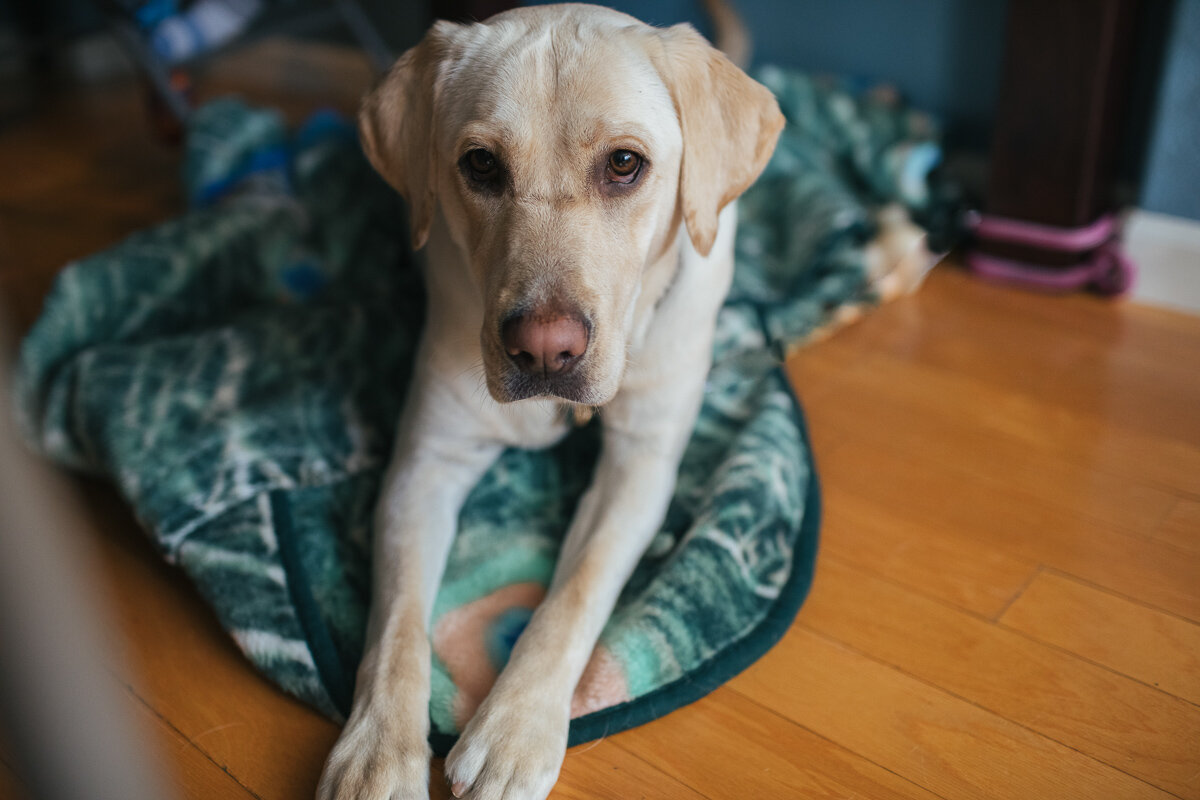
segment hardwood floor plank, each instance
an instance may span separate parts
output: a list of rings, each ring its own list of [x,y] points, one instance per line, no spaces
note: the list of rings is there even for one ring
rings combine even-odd
[[[867,797],[876,800],[934,800],[935,796],[914,784],[768,710],[724,686],[699,701],[650,724],[618,734],[612,741],[680,780],[699,789],[710,798],[834,798]],[[736,750],[737,769],[728,769],[732,752]]]
[[[1184,798],[1200,798],[1200,708],[1029,638],[916,595],[830,558],[823,563],[822,590],[804,610],[801,624],[1020,725]]]
[[[1063,413],[1035,398],[1002,391],[977,380],[874,353],[853,357],[864,362],[864,369],[841,374],[818,400],[807,405],[810,416],[823,428],[828,427],[926,459],[956,465],[982,477],[1001,480],[1046,503],[1071,510],[1081,516],[1149,535],[1176,501],[1175,492],[1151,485],[1123,460],[1116,475],[1090,457],[1096,441],[1073,439],[1064,447],[1046,432]]]
[[[1200,625],[1137,604],[1075,581],[1067,576],[1047,573],[1039,576],[1000,619],[1001,624],[1040,641],[1058,647],[1200,706]]]
[[[639,797],[663,798],[663,800],[702,800],[721,796],[708,793],[706,785],[702,794],[685,783],[693,776],[669,777],[659,768],[638,755],[618,745],[613,738],[594,743],[587,743],[568,750],[561,769],[559,782],[547,800],[626,800]]]
[[[959,300],[954,305],[972,315],[984,313],[991,327],[1012,325],[1031,331],[1033,339],[1040,334],[1076,345],[1100,347],[1117,363],[1134,360],[1170,371],[1185,370],[1200,346],[1200,332],[1194,315],[1159,307],[1145,306],[1120,298],[1105,298],[1085,293],[1063,296],[1047,295],[989,285],[960,270],[935,286],[931,299],[940,301],[952,293]]]
[[[703,800],[707,797],[618,746],[611,738],[587,743],[569,749],[564,760],[558,781],[547,800],[623,800],[640,797],[662,798],[666,800]],[[444,775],[444,759],[434,759],[431,770],[430,800],[453,800]]]
[[[814,732],[943,797],[957,800],[1054,798],[1058,800],[1094,800],[1098,798],[1151,798],[1166,800],[1170,795],[1137,779],[856,652],[800,626],[792,630],[769,654],[729,684],[734,690],[782,714]]]
[[[1180,498],[1157,529],[1152,533],[1155,539],[1193,553],[1200,552],[1200,500]]]
[[[1200,621],[1200,557],[1159,542],[1122,532],[1045,503],[1002,482],[980,478],[951,465],[925,459],[915,466],[914,457],[850,438],[827,455],[822,464],[827,506],[866,504],[877,515],[890,516],[903,525],[924,526],[969,545],[1000,549],[1013,557],[1035,561],[1191,619]]]
[[[175,792],[169,800],[251,800],[254,796],[210,760],[169,724],[140,701],[132,691],[119,689],[114,682],[114,687],[128,705],[136,734],[145,737],[144,747],[150,750],[150,764],[156,764],[161,771],[162,777]],[[7,763],[7,754],[0,757],[0,800],[16,800],[27,797],[26,789]]]
[[[841,378],[863,369],[863,360],[859,358],[848,358],[844,352],[829,343],[835,339],[821,342],[798,348],[785,361],[785,370],[794,391],[805,405],[821,396],[827,391],[836,387]]]
[[[178,176],[180,151],[156,140],[145,119],[141,89],[133,82],[91,87],[47,97],[38,116],[19,121],[0,132],[0,213],[0,296],[9,311],[10,323],[23,332],[32,324],[55,275],[68,262],[109,246],[136,230],[162,221],[184,209]]]
[[[1046,294],[996,286],[976,279],[963,270],[951,275],[941,276],[949,279],[929,286],[940,299],[952,294],[957,299],[956,305],[967,304],[974,308],[988,306],[996,310],[998,315],[1022,326],[1034,322],[1053,330],[1054,335],[1069,333],[1091,340],[1117,345],[1142,357],[1175,362],[1200,348],[1200,331],[1194,316],[1159,307],[1141,305],[1124,299],[1101,298],[1085,293],[1062,295]]]
[[[198,748],[130,691],[127,696],[135,708],[135,716],[142,729],[151,734],[164,767],[164,771],[176,793],[177,800],[210,800],[217,798],[232,800],[251,800],[254,795],[211,760]]]
[[[941,323],[983,328],[998,332],[1006,328],[1013,329],[1010,342],[1034,342],[1039,347],[1029,350],[1029,356],[1054,358],[1064,348],[1103,351],[1110,367],[1138,363],[1171,373],[1185,374],[1191,357],[1200,346],[1200,334],[1188,315],[1167,309],[1138,306],[1120,299],[1104,298],[1086,293],[1056,296],[991,285],[976,279],[963,269],[937,276],[928,286],[928,301],[940,303],[952,295],[956,300],[936,318]]]
[[[982,434],[1009,438],[1027,448],[1032,458],[1046,456],[1140,484],[1153,484],[1170,491],[1200,495],[1200,444],[1172,436],[1154,436],[1124,428],[1117,419],[1058,404],[1047,397],[957,371],[924,364],[902,354],[890,353],[870,339],[853,336],[858,329],[890,330],[881,317],[903,316],[889,306],[844,334],[815,346],[850,362],[862,362],[862,369],[840,373],[835,380],[885,404],[893,399],[937,420],[963,420]],[[1028,366],[1031,371],[1060,370],[1062,366],[1041,364],[1032,358]]]
[[[908,303],[907,313],[890,313],[890,306],[849,329],[877,350],[1041,398],[1047,403],[1113,421],[1128,430],[1165,439],[1177,438],[1195,444],[1200,443],[1200,416],[1193,413],[1189,399],[1194,387],[1194,360],[1184,342],[1177,342],[1171,353],[1159,354],[1139,335],[1144,327],[1157,327],[1145,321],[1137,309],[1126,309],[1121,304],[1080,296],[1065,299],[1057,319],[1046,319],[1054,305],[1050,298],[983,285],[956,269],[936,269],[919,293],[896,304]],[[1072,330],[1072,313],[1099,320],[1090,336]],[[1045,313],[1031,313],[1028,308],[1045,307]]]
[[[823,517],[822,554],[839,558],[865,570],[905,585],[917,592],[943,601],[988,618],[998,617],[1038,571],[1038,561],[1011,555],[997,548],[943,533],[927,522],[907,520],[869,503],[859,502],[834,486],[828,489]]]

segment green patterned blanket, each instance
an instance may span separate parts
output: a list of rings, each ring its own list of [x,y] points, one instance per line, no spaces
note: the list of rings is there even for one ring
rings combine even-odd
[[[62,464],[111,477],[167,558],[185,569],[250,660],[279,686],[336,719],[348,711],[365,622],[371,511],[405,388],[423,309],[423,287],[405,240],[401,203],[369,169],[346,122],[325,113],[289,134],[278,115],[225,99],[199,110],[189,132],[185,170],[193,211],[65,268],[22,347],[17,399],[30,442]],[[819,494],[802,418],[779,367],[783,351],[897,286],[864,252],[877,230],[873,213],[885,203],[924,206],[927,174],[939,153],[930,123],[883,94],[856,97],[837,85],[769,68],[756,76],[776,92],[789,121],[771,165],[742,201],[735,284],[723,311],[704,406],[684,459],[666,521],[623,594],[576,694],[572,744],[643,722],[703,695],[752,662],[784,633],[809,588],[816,554]],[[434,615],[433,725],[435,750],[444,753],[498,673],[549,579],[562,534],[589,476],[598,443],[595,422],[548,451],[508,451],[475,489],[465,508]]]

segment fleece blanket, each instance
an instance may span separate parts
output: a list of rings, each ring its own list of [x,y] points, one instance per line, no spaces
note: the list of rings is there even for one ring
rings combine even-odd
[[[350,124],[326,112],[291,133],[277,114],[224,99],[199,110],[189,128],[184,172],[192,211],[64,268],[22,347],[17,392],[24,430],[35,447],[64,465],[110,477],[167,559],[184,569],[249,659],[281,688],[336,719],[348,713],[365,624],[373,505],[407,382],[425,302],[420,272],[408,246],[401,202],[366,165]],[[785,350],[901,287],[888,263],[879,264],[877,211],[886,204],[918,211],[927,204],[926,176],[939,154],[932,124],[887,93],[854,94],[838,83],[768,68],[756,76],[776,92],[789,122],[774,158],[742,202],[734,286],[722,313],[704,405],[684,458],[668,514],[605,628],[574,700],[572,744],[657,717],[710,691],[754,660],[783,634],[808,592],[818,546],[819,492],[803,419],[779,366]],[[471,493],[433,614],[432,742],[444,754],[496,676],[549,581],[562,535],[590,475],[598,445],[597,420],[547,451],[507,451]]]

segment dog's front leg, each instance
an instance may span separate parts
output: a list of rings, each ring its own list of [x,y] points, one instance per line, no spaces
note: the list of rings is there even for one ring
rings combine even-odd
[[[352,713],[324,768],[317,794],[319,800],[423,800],[427,798],[430,751],[428,746],[431,655],[427,627],[464,498],[501,451],[498,444],[447,432],[447,426],[434,423],[435,404],[418,400],[402,421],[396,447],[376,511],[373,553],[373,587],[364,655],[358,671]]]
[[[445,770],[455,796],[481,800],[540,800],[546,797],[557,778],[566,746],[572,695],[621,590],[660,525],[672,493],[680,457],[698,405],[699,385],[690,399],[663,409],[661,416],[643,408],[627,414],[628,403],[616,402],[605,410],[605,441],[591,489],[585,494],[568,533],[549,592],[514,647],[509,662],[448,757]],[[636,426],[624,424],[631,417],[639,419]]]

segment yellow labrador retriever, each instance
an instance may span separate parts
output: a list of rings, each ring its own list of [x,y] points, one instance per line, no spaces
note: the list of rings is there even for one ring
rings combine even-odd
[[[731,282],[736,199],[756,178],[771,154],[784,121],[773,97],[685,24],[661,30],[611,10],[584,5],[521,8],[469,26],[438,22],[365,100],[360,116],[361,137],[373,166],[409,201],[414,245],[427,247],[428,318],[376,517],[371,613],[351,716],[326,765],[317,794],[323,800],[393,800],[428,797],[430,668],[427,626],[461,506],[469,491],[505,446],[547,447],[568,432],[567,409],[602,408],[603,448],[593,481],[570,527],[547,595],[516,644],[508,664],[447,758],[446,774],[455,796],[480,800],[542,800],[552,789],[564,756],[572,694],[619,593],[661,523],[703,393],[717,313]]]

